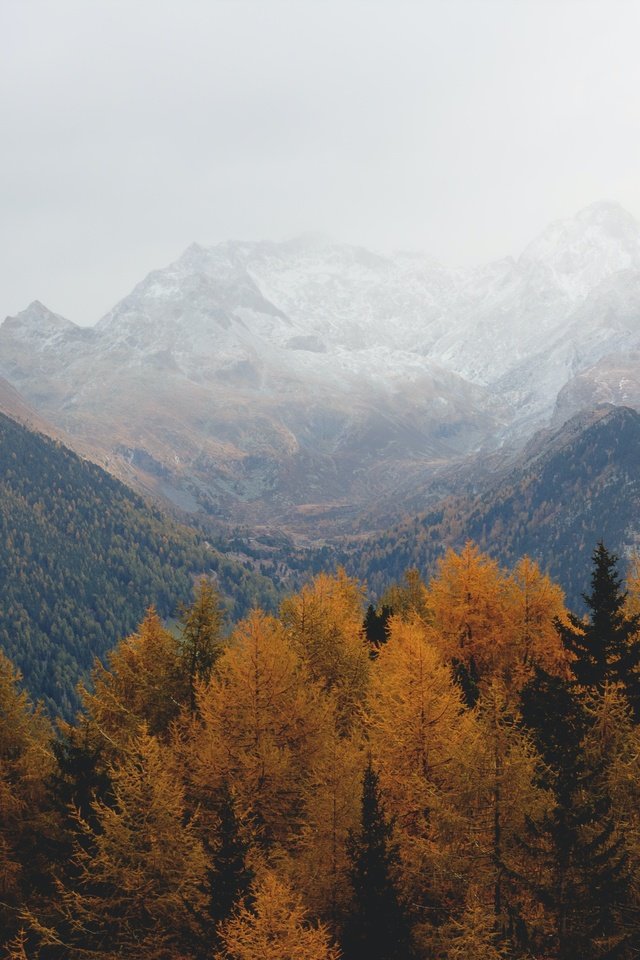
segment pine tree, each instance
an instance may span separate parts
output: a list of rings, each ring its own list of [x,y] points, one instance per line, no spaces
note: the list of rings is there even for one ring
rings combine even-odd
[[[354,896],[352,912],[344,933],[345,957],[349,960],[405,960],[409,954],[409,930],[405,915],[399,901],[394,879],[398,864],[397,849],[392,840],[393,825],[386,817],[378,783],[378,776],[369,760],[363,779],[360,824],[358,831],[350,834],[348,847],[351,866],[351,879]]]
[[[589,612],[588,619],[584,621],[571,614],[567,625],[557,624],[563,642],[574,658],[571,668],[579,684],[586,688],[602,691],[606,683],[622,683],[636,718],[640,719],[640,614],[627,615],[625,608],[626,594],[622,589],[622,582],[617,573],[617,559],[600,541],[593,554],[593,568],[591,578],[591,591],[583,596]]]

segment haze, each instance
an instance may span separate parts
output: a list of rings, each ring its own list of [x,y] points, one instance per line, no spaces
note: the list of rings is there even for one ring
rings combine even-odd
[[[281,239],[312,229],[379,249],[413,248],[448,263],[467,264],[518,252],[546,223],[599,199],[615,199],[636,215],[640,212],[640,63],[637,56],[640,10],[638,3],[582,0],[365,0],[217,0],[139,0],[134,4],[110,0],[5,0],[0,8],[0,263],[0,316],[14,314],[35,298],[80,324],[93,323],[149,271],[176,258],[192,240],[209,245],[223,239]]]

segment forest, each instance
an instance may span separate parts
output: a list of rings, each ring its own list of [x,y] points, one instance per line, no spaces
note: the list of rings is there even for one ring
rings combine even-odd
[[[182,608],[177,629],[168,630],[155,609],[94,668],[76,718],[52,721],[21,686],[19,671],[0,653],[0,949],[7,960],[338,960],[600,960],[640,956],[640,566],[633,562],[623,582],[616,557],[600,542],[585,573],[585,616],[568,611],[561,589],[527,557],[505,570],[469,541],[459,552],[448,551],[427,583],[414,568],[365,611],[365,587],[342,570],[320,574],[282,602],[276,617],[255,608],[229,631],[215,582],[199,579],[192,602]]]
[[[264,578],[249,572],[214,548],[193,530],[171,519],[108,473],[59,444],[0,414],[0,595],[0,646],[21,670],[31,694],[42,699],[49,710],[71,718],[79,706],[75,685],[89,672],[94,656],[103,656],[119,638],[132,630],[152,602],[163,617],[172,616],[179,604],[189,599],[195,574],[214,573],[235,618],[247,612],[253,604],[273,602],[274,586]]]

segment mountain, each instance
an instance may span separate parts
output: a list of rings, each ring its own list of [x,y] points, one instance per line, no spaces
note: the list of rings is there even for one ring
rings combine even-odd
[[[565,590],[570,604],[579,608],[591,551],[599,540],[623,558],[640,545],[640,414],[629,408],[608,405],[592,413],[578,415],[559,428],[542,431],[530,441],[515,464],[498,482],[485,482],[477,493],[447,498],[436,507],[411,518],[381,534],[349,541],[341,558],[351,572],[368,582],[369,588],[379,595],[395,580],[400,579],[407,568],[414,565],[428,577],[447,548],[459,549],[468,538],[509,568],[525,554],[538,561]]]
[[[78,442],[91,445],[100,461],[111,471],[187,511],[252,525],[266,524],[309,536],[350,526],[361,511],[384,498],[399,501],[408,479],[420,488],[445,483],[450,471],[471,458],[521,444],[539,428],[573,415],[583,402],[602,399],[595,372],[609,358],[640,350],[640,225],[618,205],[603,201],[549,227],[516,259],[508,258],[472,269],[450,269],[414,253],[382,255],[313,235],[286,242],[227,242],[208,248],[194,244],[174,263],[149,275],[93,328],[77,327],[36,302],[0,327],[0,373],[44,416]],[[634,404],[636,396],[612,389],[607,398]]]
[[[26,403],[17,390],[5,379],[0,376],[0,413],[37,430],[42,433],[53,435],[55,431],[30,405]]]
[[[273,602],[273,589],[263,580],[221,554],[192,531],[169,520],[112,476],[55,442],[0,414],[0,537],[4,546],[0,559],[0,646],[22,671],[31,693],[68,716],[77,705],[76,683],[87,674],[95,656],[102,656],[117,640],[134,629],[151,603],[165,616],[174,616],[179,603],[190,601],[195,574],[206,573],[216,576],[234,614],[242,615],[254,601]]]

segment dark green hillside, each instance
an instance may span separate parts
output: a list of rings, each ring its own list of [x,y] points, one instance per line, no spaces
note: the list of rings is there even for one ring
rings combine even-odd
[[[94,656],[102,656],[118,639],[134,629],[149,604],[155,604],[162,615],[172,615],[179,603],[191,599],[194,574],[214,571],[230,601],[232,615],[241,615],[254,601],[269,602],[269,587],[263,579],[249,574],[238,564],[229,561],[189,530],[169,520],[116,479],[63,447],[0,414],[0,536],[3,547],[0,562],[0,646],[21,670],[30,692],[66,715],[76,706],[75,685],[91,666]]]
[[[408,567],[416,566],[427,576],[447,547],[460,548],[468,538],[509,567],[525,554],[534,558],[563,586],[570,604],[580,608],[589,558],[598,539],[622,557],[640,536],[640,415],[631,409],[620,407],[602,409],[591,415],[579,415],[557,431],[538,437],[531,443],[510,475],[478,495],[450,498],[431,511],[400,524],[384,534],[348,545],[345,561],[350,571],[367,580],[370,589],[379,594],[392,582],[400,578]]]

